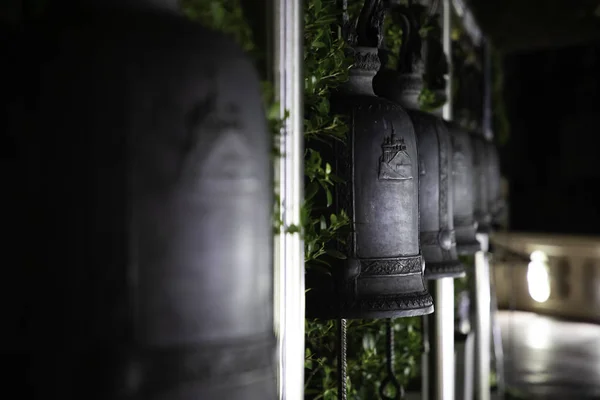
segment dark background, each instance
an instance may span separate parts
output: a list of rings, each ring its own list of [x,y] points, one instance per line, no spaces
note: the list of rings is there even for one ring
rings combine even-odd
[[[510,183],[510,230],[564,233],[600,234],[600,193],[596,188],[600,183],[599,153],[600,119],[600,0],[463,0],[471,9],[482,30],[502,56],[504,71],[504,97],[510,129],[509,141],[500,147],[502,171]],[[1,0],[0,4],[1,44],[10,47],[10,31],[17,32],[21,23],[37,13],[46,0]],[[3,155],[9,151],[10,143],[3,141]]]
[[[509,143],[501,149],[502,168],[505,175],[510,181],[510,228],[516,230],[592,234],[600,233],[600,93],[600,43],[509,55],[505,60],[506,107],[511,127]]]
[[[472,0],[467,2],[470,6],[482,30],[503,55],[504,77],[504,99],[510,125],[509,141],[501,147],[502,174],[510,181],[510,230],[562,233],[600,234],[600,102],[600,0]]]

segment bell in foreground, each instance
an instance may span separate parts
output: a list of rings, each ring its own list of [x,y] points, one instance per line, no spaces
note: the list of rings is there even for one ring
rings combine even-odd
[[[23,134],[30,139],[27,164],[33,189],[31,211],[36,217],[34,266],[40,282],[36,296],[45,300],[32,306],[32,381],[44,398],[100,400],[190,400],[195,399],[274,400],[277,392],[274,365],[276,343],[273,331],[272,220],[271,140],[261,105],[260,84],[251,62],[233,42],[180,16],[175,1],[73,1],[29,32],[38,74],[30,94],[33,101],[23,112],[27,121]],[[52,49],[50,57],[37,57],[48,49]]]
[[[423,275],[423,264],[419,248],[418,213],[418,163],[416,142],[413,127],[407,114],[397,104],[375,97],[372,86],[372,80],[380,66],[377,50],[377,40],[367,27],[381,28],[377,15],[383,5],[379,0],[367,1],[359,19],[357,37],[352,53],[355,61],[348,81],[332,102],[337,111],[346,115],[351,122],[347,145],[337,147],[335,157],[335,171],[346,183],[336,186],[336,208],[348,211],[353,222],[352,231],[344,246],[339,249],[348,256],[341,265],[334,267],[334,279],[328,284],[321,281],[319,290],[310,290],[307,294],[307,315],[328,318],[386,318],[424,315],[433,312],[433,301],[426,288]]]

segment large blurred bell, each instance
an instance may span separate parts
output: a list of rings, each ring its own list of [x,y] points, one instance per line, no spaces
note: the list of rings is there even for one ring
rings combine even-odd
[[[48,16],[28,32],[26,68],[34,74],[23,82],[23,104],[19,137],[27,183],[30,252],[22,258],[31,272],[30,375],[36,398],[180,400],[207,399],[254,400],[275,399],[272,268],[272,220],[271,139],[262,110],[259,81],[251,63],[238,46],[222,35],[203,28],[179,15],[174,1],[72,1],[52,2]]]
[[[452,167],[453,183],[454,225],[456,233],[457,250],[458,254],[463,255],[473,254],[480,250],[480,244],[476,239],[477,223],[474,217],[474,175],[473,152],[470,135],[455,123],[445,122],[451,137],[452,145]]]
[[[431,114],[421,111],[418,100],[424,85],[423,78],[424,65],[421,55],[422,44],[418,31],[417,17],[413,14],[417,6],[409,8],[397,5],[391,11],[401,13],[404,22],[403,31],[407,33],[403,37],[402,48],[400,52],[399,71],[382,70],[375,79],[374,86],[376,93],[399,104],[407,109],[413,124],[417,137],[419,164],[419,191],[420,237],[421,248],[425,264],[425,274],[427,279],[434,279],[463,276],[465,272],[464,267],[458,259],[453,217],[453,205],[452,146],[447,128],[441,119]]]
[[[418,210],[418,169],[417,148],[413,127],[407,114],[397,104],[375,97],[371,82],[380,67],[377,46],[377,33],[381,31],[382,0],[367,0],[359,18],[352,53],[355,60],[349,80],[332,101],[336,110],[349,116],[350,127],[347,145],[337,149],[335,171],[347,183],[336,185],[337,208],[349,211],[353,224],[351,234],[342,250],[347,256],[343,266],[335,270],[343,271],[336,277],[336,290],[339,297],[338,310],[332,308],[324,285],[318,291],[313,288],[307,292],[307,314],[311,316],[354,318],[387,318],[423,315],[433,312],[433,301],[425,286],[423,275],[423,263],[419,249]]]

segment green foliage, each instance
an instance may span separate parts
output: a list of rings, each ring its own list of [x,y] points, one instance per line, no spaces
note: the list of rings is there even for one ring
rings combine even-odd
[[[507,114],[504,96],[504,72],[502,63],[503,55],[496,48],[492,48],[492,119],[492,125],[496,142],[501,145],[506,143],[510,136],[510,123]],[[455,18],[451,35],[453,43],[453,55],[455,76],[453,76],[453,96],[456,100],[459,92],[461,83],[457,76],[460,72],[460,69],[467,65],[477,67],[482,74],[482,60],[478,60],[478,56],[475,50],[463,29],[459,19]],[[470,109],[456,107],[455,113],[463,120],[472,120],[476,117]],[[454,103],[458,106],[458,101]]]
[[[425,84],[419,97],[419,102],[421,110],[428,112],[435,111],[444,105],[447,101],[445,93],[439,90],[432,90],[432,80],[440,78],[444,72],[437,67],[432,69],[430,65],[426,68],[429,72],[425,74],[424,79]],[[439,14],[428,16],[424,8],[420,8],[419,16],[421,29],[420,27],[419,33],[423,41],[432,40],[441,42],[442,38],[442,30],[439,21]],[[428,76],[430,74],[439,76]],[[441,56],[446,58],[446,55]]]
[[[427,7],[416,5],[415,8],[416,13],[419,20],[419,27],[420,25],[419,33],[422,39],[433,38],[437,40],[442,40],[442,31],[441,27],[439,23],[440,17],[438,13],[429,16]]]
[[[403,36],[402,27],[398,13],[390,12],[386,14],[384,22],[384,39],[386,46],[388,58],[385,67],[389,69],[398,69],[399,55],[402,43]],[[427,9],[420,5],[413,5],[411,9],[415,14],[420,26],[419,33],[423,42],[429,38],[434,38],[441,41],[441,28],[438,22],[439,19],[437,15],[430,17],[426,14]],[[432,112],[444,105],[446,101],[445,94],[430,88],[429,77],[424,74],[424,86],[419,96],[419,105],[422,111]]]
[[[383,29],[384,31],[384,39],[385,45],[388,51],[387,54],[388,59],[386,65],[382,66],[389,69],[396,70],[398,69],[399,57],[399,53],[402,43],[402,39],[403,35],[402,31],[399,27],[399,22],[396,14],[387,12],[385,16]]]
[[[386,342],[385,325],[382,320],[350,320],[347,325],[348,337],[347,371],[348,375],[348,397],[357,400],[371,400],[379,398],[379,388],[386,375],[385,364],[385,354]],[[337,400],[337,356],[336,325],[335,321],[306,321],[305,397],[310,399]],[[396,379],[404,386],[420,372],[418,367],[422,350],[422,337],[419,317],[397,319],[393,320]]]
[[[180,0],[181,8],[186,16],[193,20],[201,23],[205,26],[225,34],[232,37],[246,52],[251,53],[256,50],[251,29],[247,23],[243,14],[240,0]]]
[[[347,80],[351,61],[345,54],[345,42],[341,35],[341,28],[338,24],[340,17],[340,10],[335,0],[312,0],[305,2],[304,61],[305,83],[304,87],[305,131],[306,146],[305,157],[305,174],[306,178],[305,203],[302,212],[304,232],[306,269],[331,266],[327,260],[331,257],[340,258],[345,257],[335,250],[336,240],[341,239],[343,230],[348,227],[350,222],[346,210],[341,210],[337,213],[332,212],[333,198],[333,189],[335,184],[344,184],[332,171],[332,160],[325,160],[320,150],[329,148],[334,142],[345,145],[348,128],[343,116],[334,114],[330,106],[330,97],[333,91]]]
[[[421,110],[428,112],[434,111],[438,109],[444,105],[446,101],[445,96],[436,91],[437,92],[431,91],[426,85],[422,90],[420,94],[418,99]]]

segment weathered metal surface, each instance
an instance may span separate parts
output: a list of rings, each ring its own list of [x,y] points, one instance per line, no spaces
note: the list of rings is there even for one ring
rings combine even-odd
[[[503,218],[503,213],[505,212],[506,204],[501,192],[501,171],[498,150],[494,143],[490,141],[491,142],[487,142],[488,152],[488,156],[487,160],[488,164],[488,169],[487,173],[488,175],[489,193],[488,197],[489,209],[493,223],[496,224]]]
[[[351,233],[341,250],[347,255],[334,286],[321,283],[321,289],[307,292],[307,314],[317,316],[341,314],[342,318],[385,318],[421,315],[433,312],[432,299],[425,286],[423,275],[423,265],[419,247],[418,172],[417,144],[412,124],[406,112],[395,103],[375,97],[371,82],[380,67],[375,32],[381,32],[383,3],[379,0],[366,1],[358,22],[353,54],[355,61],[348,82],[333,102],[337,109],[349,116],[350,128],[347,145],[337,149],[335,171],[347,183],[336,186],[337,208],[348,211],[353,222]],[[340,304],[332,304],[318,294],[337,291]],[[326,310],[327,302],[333,308]]]
[[[452,140],[452,171],[453,177],[454,225],[456,233],[457,249],[458,254],[473,254],[480,250],[480,245],[475,236],[477,228],[477,224],[474,217],[474,170],[472,146],[469,134],[460,128],[457,124],[451,123],[446,123]]]
[[[27,172],[32,226],[30,240],[35,253],[28,256],[33,276],[31,293],[37,300],[31,306],[30,340],[32,344],[31,381],[40,397],[71,399],[275,399],[272,269],[272,222],[271,137],[267,130],[257,76],[250,62],[233,42],[178,15],[174,1],[169,9],[154,1],[87,3],[50,15],[29,31],[27,67],[35,72],[24,85],[25,104],[21,138],[26,145],[23,167]]]
[[[473,191],[475,195],[474,200],[474,214],[477,225],[477,233],[489,233],[491,228],[492,216],[489,209],[489,195],[488,166],[488,149],[486,140],[480,132],[470,132],[473,154],[474,176],[474,184]]]
[[[393,12],[399,12],[403,17],[403,32],[407,32],[400,52],[399,71],[381,70],[374,82],[374,87],[377,94],[396,103],[405,108],[413,124],[417,139],[419,163],[419,201],[421,250],[426,264],[425,273],[427,278],[432,279],[448,277],[456,277],[464,275],[464,268],[457,257],[453,215],[452,150],[449,134],[442,120],[428,113],[419,110],[419,96],[424,85],[423,80],[424,63],[421,57],[422,44],[419,36],[417,19],[412,10],[400,6],[395,8]]]

